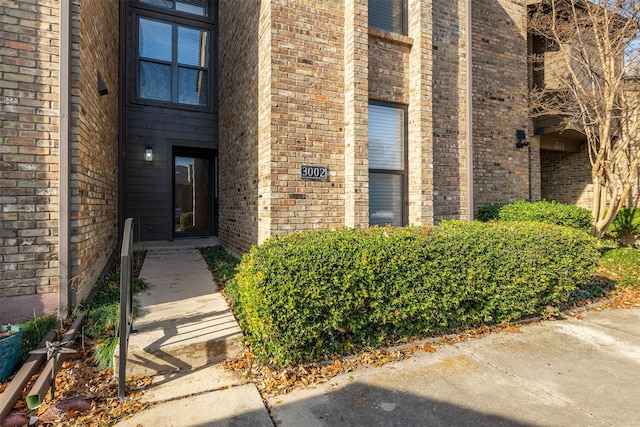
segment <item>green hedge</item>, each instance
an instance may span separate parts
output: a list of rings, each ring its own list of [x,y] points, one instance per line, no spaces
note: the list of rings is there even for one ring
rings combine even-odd
[[[544,200],[533,203],[522,200],[518,200],[508,204],[497,203],[486,205],[479,208],[478,219],[481,221],[497,220],[502,221],[537,221],[560,225],[567,226],[590,233],[592,226],[593,218],[589,210],[577,206],[572,204],[563,204],[552,201],[551,202]]]
[[[193,225],[193,212],[185,212],[180,215],[179,220],[181,228],[181,231],[186,232],[195,230],[195,227]]]
[[[436,335],[456,329],[516,319],[527,314],[538,312],[548,305],[564,301],[575,286],[583,284],[593,274],[599,254],[591,237],[574,229],[539,223],[475,223],[448,222],[432,228],[378,228],[311,231],[269,240],[244,256],[235,277],[227,286],[227,292],[242,327],[255,353],[263,362],[284,365],[317,359],[332,353],[345,354],[366,346],[375,346],[412,335]]]

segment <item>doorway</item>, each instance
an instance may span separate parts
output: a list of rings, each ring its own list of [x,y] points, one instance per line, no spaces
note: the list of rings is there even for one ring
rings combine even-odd
[[[216,165],[217,165],[215,152],[211,150],[198,150],[174,148],[173,161],[173,237],[184,237],[207,236],[217,233],[215,209],[217,209],[217,192],[215,188],[217,174]]]

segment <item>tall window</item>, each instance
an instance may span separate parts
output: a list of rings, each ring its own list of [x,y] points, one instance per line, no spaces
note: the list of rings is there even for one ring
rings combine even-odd
[[[368,112],[369,176],[369,224],[383,226],[387,225],[402,226],[406,224],[406,202],[406,108],[370,101]]]
[[[369,22],[369,26],[391,32],[401,34],[407,34],[407,7],[407,0],[369,0],[368,6]]]
[[[142,99],[201,106],[207,106],[209,97],[209,56],[210,32],[205,30],[162,21],[145,17],[138,17],[138,97]]]

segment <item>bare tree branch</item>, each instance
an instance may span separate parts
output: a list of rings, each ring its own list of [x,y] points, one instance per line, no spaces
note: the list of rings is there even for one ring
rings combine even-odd
[[[637,181],[640,161],[640,43],[637,38],[640,31],[640,1],[634,0],[543,0],[531,11],[529,23],[530,34],[545,45],[545,51],[531,54],[532,68],[536,71],[544,71],[545,81],[533,84],[529,92],[530,111],[534,117],[553,116],[560,118],[563,126],[580,129],[586,137],[592,171],[593,197],[592,212],[594,219],[593,235],[602,237],[620,208],[626,204],[632,188]]]

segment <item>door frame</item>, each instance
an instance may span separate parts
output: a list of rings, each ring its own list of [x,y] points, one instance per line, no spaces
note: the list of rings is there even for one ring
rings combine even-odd
[[[218,232],[218,212],[219,198],[217,161],[218,157],[218,150],[173,145],[172,148],[170,168],[171,172],[171,212],[170,219],[172,239],[181,238],[210,236],[212,235],[217,236]],[[175,222],[176,197],[175,190],[175,161],[176,157],[187,157],[207,159],[209,164],[207,179],[209,187],[208,194],[208,220],[209,226],[207,231],[195,233],[184,233],[176,231]]]

